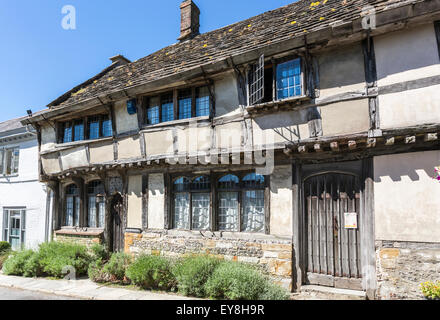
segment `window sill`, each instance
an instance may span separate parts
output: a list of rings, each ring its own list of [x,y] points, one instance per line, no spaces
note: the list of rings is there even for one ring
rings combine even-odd
[[[263,232],[254,232],[256,233],[248,232],[241,232],[219,231],[203,231],[187,230],[171,229],[167,231],[168,235],[175,236],[197,236],[201,237],[201,236],[210,238],[212,236],[219,238],[233,239],[250,240],[278,240],[283,238],[283,237],[267,234]]]
[[[173,126],[183,124],[188,124],[191,122],[195,122],[209,120],[209,116],[203,116],[199,117],[184,119],[175,120],[167,122],[164,122],[152,125],[144,125],[141,129],[141,131],[158,128]]]
[[[56,236],[57,235],[65,235],[86,236],[93,236],[95,237],[100,236],[104,233],[104,229],[94,228],[81,228],[67,227],[63,227],[59,230],[55,231]]]
[[[304,101],[311,100],[311,97],[306,95],[301,95],[303,96],[299,96],[278,100],[256,104],[251,106],[247,106],[246,109],[249,113],[255,113],[263,109],[279,107],[286,105],[290,105],[295,103],[298,104],[302,103]]]
[[[68,147],[80,146],[85,144],[96,143],[106,141],[110,141],[114,138],[111,136],[109,137],[105,137],[97,139],[82,140],[78,141],[72,142],[63,143],[55,144],[55,148],[57,149],[70,148]]]

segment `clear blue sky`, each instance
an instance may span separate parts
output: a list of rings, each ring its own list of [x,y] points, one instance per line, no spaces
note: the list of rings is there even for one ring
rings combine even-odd
[[[0,51],[0,122],[26,115],[26,110],[30,108],[35,112],[42,109],[53,100],[80,83],[95,75],[110,64],[108,58],[117,54],[122,54],[132,61],[136,60],[177,41],[180,25],[180,0],[4,0],[0,0],[0,37],[2,44]],[[296,0],[195,0],[201,11],[201,33],[207,32],[248,18],[293,2]],[[76,9],[76,30],[64,30],[60,24],[64,16],[61,11],[65,5],[73,5]]]

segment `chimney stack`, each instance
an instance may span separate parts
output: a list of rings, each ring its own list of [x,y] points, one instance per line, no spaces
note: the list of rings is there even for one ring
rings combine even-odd
[[[200,25],[199,22],[200,10],[195,3],[191,0],[185,0],[180,4],[181,14],[181,31],[180,36],[177,40],[184,41],[191,39],[199,34],[199,29]]]

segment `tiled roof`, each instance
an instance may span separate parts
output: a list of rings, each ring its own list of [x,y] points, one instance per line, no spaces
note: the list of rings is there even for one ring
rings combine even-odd
[[[0,123],[0,132],[5,132],[13,130],[22,128],[24,126],[21,124],[21,120],[25,119],[27,117],[20,117],[22,118],[13,119],[5,121]]]
[[[361,17],[362,8],[368,5],[374,6],[377,13],[383,11],[387,6],[399,3],[418,2],[418,0],[327,0],[319,1],[302,0],[220,29],[199,35],[192,39],[184,42],[173,44],[145,57],[133,62],[102,73],[92,81],[88,81],[56,100],[56,104],[70,105],[108,93],[125,89],[146,83],[195,68],[201,65],[223,60],[241,53],[254,49],[264,47],[271,43],[298,37],[310,32],[325,28],[336,22],[344,21],[348,22]]]

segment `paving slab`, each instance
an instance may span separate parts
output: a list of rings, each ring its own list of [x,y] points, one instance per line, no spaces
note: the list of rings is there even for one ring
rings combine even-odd
[[[139,291],[114,287],[109,287],[97,284],[88,279],[70,280],[55,280],[40,278],[26,278],[15,276],[7,276],[0,273],[0,287],[8,287],[54,295],[74,298],[94,300],[194,300],[191,298],[173,294],[159,293],[148,291]]]

